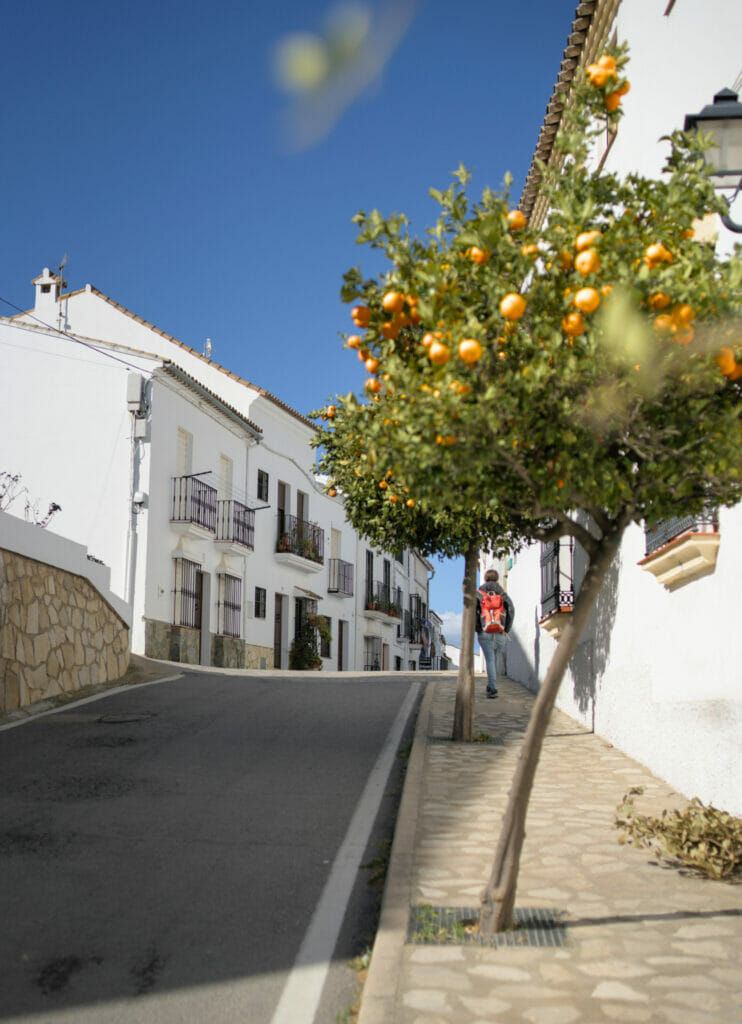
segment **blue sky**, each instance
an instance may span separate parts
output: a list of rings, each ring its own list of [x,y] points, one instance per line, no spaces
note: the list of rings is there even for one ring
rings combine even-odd
[[[464,0],[419,0],[406,31],[374,82],[347,107],[330,132],[307,148],[288,144],[284,129],[289,97],[276,83],[273,67],[276,44],[290,32],[320,32],[331,5],[323,0],[214,0],[209,6],[189,0],[133,0],[122,6],[97,0],[5,4],[0,21],[4,46],[0,65],[1,205],[0,297],[26,309],[32,304],[31,279],[45,266],[55,267],[67,252],[66,278],[71,289],[88,283],[199,351],[211,337],[214,359],[307,414],[337,393],[361,389],[360,362],[342,347],[339,335],[351,326],[347,307],[338,298],[343,271],[353,264],[372,272],[370,254],[356,244],[352,216],[359,210],[404,211],[421,234],[436,214],[428,189],[447,187],[460,161],[474,171],[473,190],[500,186],[506,170],[514,174],[513,198],[518,201],[576,8],[575,0]],[[462,563],[437,563],[430,604],[441,614],[460,612]],[[368,0],[372,19],[382,15],[386,0]],[[15,311],[0,303],[0,315]]]

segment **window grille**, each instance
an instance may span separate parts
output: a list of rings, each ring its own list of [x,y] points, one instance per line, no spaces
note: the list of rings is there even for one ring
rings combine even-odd
[[[242,582],[239,578],[226,573],[218,573],[217,631],[220,636],[239,637],[241,632],[241,596]]]
[[[259,500],[267,502],[269,499],[269,474],[259,468],[257,476],[257,496]]]
[[[200,628],[200,606],[201,596],[199,583],[200,565],[184,558],[175,558],[174,563],[174,584],[173,625]]]
[[[255,618],[266,618],[266,589],[261,587],[255,587],[254,612]]]
[[[382,654],[382,641],[380,637],[368,636],[364,638],[364,670],[369,671],[379,671],[381,668]]]
[[[571,611],[574,604],[574,537],[562,537],[555,541],[541,544],[541,614],[543,618],[560,611]]]
[[[331,558],[329,561],[329,575],[328,592],[334,593],[338,593],[349,596],[353,596],[353,565],[338,558]]]

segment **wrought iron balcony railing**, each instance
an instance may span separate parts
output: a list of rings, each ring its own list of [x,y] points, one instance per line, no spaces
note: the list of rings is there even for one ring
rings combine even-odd
[[[718,532],[718,514],[715,509],[700,515],[668,519],[660,521],[652,530],[645,531],[645,555],[649,555],[674,539],[685,533],[713,533]]]
[[[413,645],[423,645],[423,632],[424,622],[422,617],[412,614],[408,611],[405,611],[403,628],[405,638]]]
[[[190,523],[195,524],[215,533],[217,517],[217,490],[194,476],[173,477],[173,491],[171,517],[170,521],[176,523]]]
[[[324,564],[324,531],[317,525],[285,513],[279,514],[278,533],[276,551],[280,553],[291,553],[305,558],[319,564]]]
[[[218,502],[216,537],[217,542],[225,542],[240,545],[250,550],[254,550],[254,534],[255,512],[236,500],[222,500]]]
[[[329,561],[329,577],[328,592],[333,593],[337,593],[348,596],[353,596],[353,565],[338,558],[331,558]]]
[[[365,604],[366,610],[383,612],[393,617],[402,618],[401,600],[402,602],[401,591],[398,587],[394,591],[390,586],[382,582],[368,580],[366,587],[366,600]]]

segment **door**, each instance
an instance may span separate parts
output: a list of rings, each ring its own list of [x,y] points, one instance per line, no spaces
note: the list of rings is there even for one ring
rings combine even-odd
[[[275,598],[274,627],[274,668],[282,668],[281,659],[281,655],[283,628],[283,595],[276,593]]]
[[[338,620],[338,671],[344,671],[344,655],[345,631],[346,623],[342,620]]]
[[[199,632],[198,644],[197,663],[200,663],[203,637],[202,632],[203,587],[203,571],[197,570],[195,574],[194,603],[194,626]]]
[[[278,481],[277,488],[277,503],[278,525],[278,537],[284,534],[287,528],[286,520],[287,496],[287,486],[283,481]]]

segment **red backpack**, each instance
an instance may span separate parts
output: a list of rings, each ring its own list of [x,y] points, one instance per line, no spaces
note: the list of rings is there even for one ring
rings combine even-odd
[[[489,593],[483,590],[479,590],[481,614],[482,631],[486,633],[501,633],[505,631],[506,611],[502,593]]]

